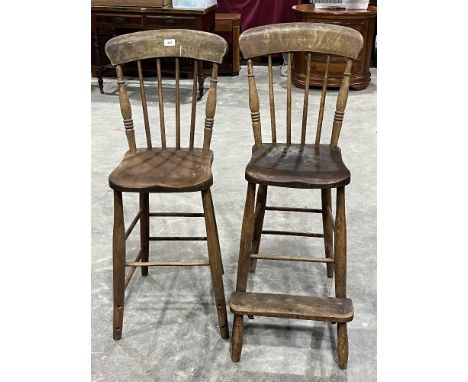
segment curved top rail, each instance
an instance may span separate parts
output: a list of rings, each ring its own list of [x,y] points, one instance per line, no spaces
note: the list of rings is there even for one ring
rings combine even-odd
[[[113,38],[106,43],[105,50],[113,65],[118,65],[128,62],[150,58],[161,57],[182,57],[218,63],[221,63],[227,50],[227,42],[221,37],[211,33],[201,31],[178,29],[165,29],[161,30],[153,30],[130,33]]]
[[[357,31],[350,28],[336,25],[320,23],[300,22],[294,23],[287,23],[267,25],[250,29],[242,33],[240,37],[240,48],[245,59],[260,56],[284,52],[306,51],[334,55],[342,56],[354,59],[358,57],[363,45],[363,36]]]

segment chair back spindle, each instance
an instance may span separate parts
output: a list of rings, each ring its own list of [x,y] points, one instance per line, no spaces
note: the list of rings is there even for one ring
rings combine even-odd
[[[147,103],[146,96],[144,87],[144,83],[142,71],[141,61],[139,59],[137,62],[139,80],[140,84],[140,93],[141,99],[144,118],[144,122],[146,138],[147,142],[147,148],[150,149],[152,148],[151,134],[149,121]]]
[[[291,68],[291,52],[288,52],[287,59],[287,65],[288,69],[287,76],[287,144],[291,144],[291,113],[292,93],[292,89]]]
[[[105,50],[112,63],[116,68],[119,92],[119,100],[130,152],[136,152],[137,148],[135,137],[131,106],[124,79],[121,65],[136,61],[138,70],[141,103],[142,107],[147,149],[153,149],[149,119],[148,106],[144,86],[142,66],[142,60],[156,59],[157,89],[157,94],[159,110],[159,123],[162,149],[166,149],[170,146],[167,141],[165,121],[162,73],[162,58],[174,58],[175,77],[175,149],[179,151],[182,147],[181,136],[181,84],[180,77],[182,64],[180,59],[189,59],[193,61],[194,76],[193,77],[189,144],[189,150],[194,150],[195,138],[197,87],[197,78],[203,61],[213,64],[210,87],[206,102],[204,131],[203,136],[203,150],[210,150],[212,132],[216,107],[216,90],[218,70],[218,64],[221,63],[227,50],[227,43],[223,38],[207,32],[177,29],[170,30],[156,30],[131,33],[113,38],[107,42]]]
[[[251,117],[253,130],[254,134],[255,146],[259,148],[262,144],[261,123],[260,119],[258,91],[257,90],[253,68],[252,60],[250,58],[248,61],[248,72],[249,94],[249,104],[251,112]]]
[[[306,80],[304,90],[304,97],[303,114],[302,119],[301,140],[301,144],[304,145],[305,144],[306,136],[306,131],[308,112],[309,89],[310,80],[311,62],[311,52],[307,53],[306,76]]]
[[[117,81],[119,92],[119,100],[121,111],[129,148],[132,153],[137,151],[136,145],[133,120],[132,115],[131,105],[129,100],[127,91],[124,79],[121,64],[116,66]]]
[[[326,67],[325,70],[324,77],[322,85],[322,90],[321,94],[320,105],[317,123],[316,136],[315,144],[317,145],[320,144],[322,127],[323,121],[324,111],[328,81],[328,76],[330,60],[330,55],[327,55]]]
[[[205,121],[204,132],[203,149],[207,152],[210,148],[212,134],[212,130],[214,123],[214,117],[216,109],[217,94],[216,93],[217,89],[218,63],[213,63],[213,66],[211,76],[210,87],[208,93],[205,112]]]
[[[175,77],[176,89],[175,88],[176,101],[176,148],[180,150],[180,91],[179,87],[180,77],[179,58],[177,56],[175,59]]]
[[[190,130],[189,145],[189,149],[193,151],[194,145],[195,126],[196,112],[197,91],[198,69],[198,60],[194,60],[193,78],[192,93],[191,116]]]
[[[358,58],[363,45],[363,37],[359,32],[350,28],[331,24],[301,22],[267,25],[250,29],[241,34],[239,44],[244,57],[248,62],[249,103],[251,111],[253,133],[256,147],[262,146],[262,142],[259,103],[256,84],[252,66],[252,57],[268,56],[268,67],[270,112],[272,135],[272,143],[277,143],[277,140],[271,59],[271,54],[288,53],[287,62],[288,66],[286,108],[286,145],[292,145],[292,120],[291,57],[294,52],[306,52],[306,70],[301,130],[301,146],[306,144],[310,80],[312,65],[312,54],[326,55],[326,66],[322,86],[315,138],[315,144],[320,144],[324,114],[326,96],[331,57],[338,57],[346,60],[346,66],[337,99],[330,143],[331,148],[337,146],[343,120],[348,95],[352,64],[354,60]]]
[[[275,107],[274,94],[274,90],[272,63],[272,59],[271,55],[268,55],[268,61],[269,83],[269,94],[270,112],[271,130],[272,138],[272,142],[276,144],[276,124]]]
[[[347,62],[343,80],[338,94],[335,111],[333,123],[331,142],[331,147],[337,147],[339,138],[344,117],[345,110],[349,91],[349,85],[353,60],[348,58]]]
[[[165,122],[164,115],[163,92],[162,86],[161,65],[161,61],[158,57],[156,61],[157,65],[157,74],[158,90],[159,112],[160,128],[161,142],[161,146],[164,150],[166,147],[166,143]]]

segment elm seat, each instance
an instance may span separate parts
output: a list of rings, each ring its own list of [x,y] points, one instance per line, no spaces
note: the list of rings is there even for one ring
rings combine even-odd
[[[253,183],[296,188],[325,188],[345,186],[350,183],[350,172],[343,162],[340,148],[324,144],[317,145],[311,144],[302,145],[298,144],[267,144],[263,143],[261,147],[255,150],[249,163],[246,168],[245,175],[246,180]]]
[[[206,151],[196,148],[192,150],[186,149],[170,149],[139,149],[134,153],[127,151],[122,161],[109,177],[109,184],[111,188],[121,191],[150,192],[187,192],[206,190],[213,184],[211,166],[213,159],[212,150]]]

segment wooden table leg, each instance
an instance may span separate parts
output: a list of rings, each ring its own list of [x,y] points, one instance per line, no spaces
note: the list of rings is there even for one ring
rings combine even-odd
[[[93,34],[94,39],[93,44],[95,49],[96,55],[96,60],[97,64],[96,71],[96,75],[98,79],[98,83],[101,95],[102,94],[104,94],[103,85],[103,71],[102,67],[101,62],[99,39],[99,34],[97,29],[96,29]]]

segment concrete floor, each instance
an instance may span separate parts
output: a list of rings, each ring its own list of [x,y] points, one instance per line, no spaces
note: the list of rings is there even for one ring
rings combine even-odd
[[[107,176],[119,162],[127,148],[121,119],[115,79],[105,79],[105,96],[99,93],[96,78],[92,81],[92,377],[96,381],[376,381],[376,72],[373,68],[371,85],[365,90],[350,93],[340,144],[345,162],[352,173],[352,182],[347,188],[348,255],[348,295],[354,301],[355,317],[348,327],[350,356],[347,370],[340,370],[337,365],[335,325],[318,322],[257,317],[246,321],[243,352],[240,363],[230,362],[230,341],[220,339],[208,268],[151,268],[148,277],[142,278],[137,271],[127,290],[122,340],[115,342],[112,338],[112,264],[111,247],[113,212],[113,195],[107,183]],[[235,287],[241,223],[246,189],[244,172],[253,142],[248,104],[246,70],[244,66],[237,77],[219,77],[218,100],[212,145],[215,154],[213,194],[225,270],[224,281],[227,302]],[[256,273],[250,276],[247,290],[308,295],[334,295],[333,283],[326,276],[325,265],[288,262],[259,261]],[[323,253],[322,239],[269,236],[262,239],[262,250],[266,252],[310,255]],[[308,230],[321,233],[321,216],[270,211],[265,214],[265,229]],[[202,259],[207,255],[205,242],[188,243],[152,242],[149,257],[160,259]],[[155,194],[150,197],[150,211],[202,211],[201,196],[197,194]],[[320,192],[316,190],[293,190],[270,188],[269,205],[320,208]],[[204,223],[198,218],[152,218],[151,234],[204,235]],[[265,67],[255,67],[260,95],[264,101],[261,106],[264,137],[269,136],[267,71]],[[278,133],[283,138],[285,116],[286,82],[276,67],[275,71],[279,88],[276,93]],[[133,104],[135,126],[140,145],[144,143],[138,88],[131,80],[128,87]],[[303,91],[293,87],[293,130],[297,141],[300,130]],[[159,142],[154,82],[147,81],[154,145]],[[329,91],[324,127],[325,141],[329,136],[337,91]],[[137,211],[138,195],[126,194],[124,198],[127,225]],[[186,80],[186,88],[183,93],[182,121],[190,121],[190,81]],[[138,251],[138,226],[127,242],[128,259],[133,259]],[[169,133],[169,142],[173,142],[174,108],[166,104],[166,129]],[[310,103],[310,120],[315,122],[319,91],[314,89]],[[172,81],[164,100],[174,100]],[[188,140],[188,123],[182,125],[183,137]],[[205,112],[199,112],[197,119],[201,127]],[[233,316],[228,309],[230,329]],[[310,138],[316,132],[310,127]]]

